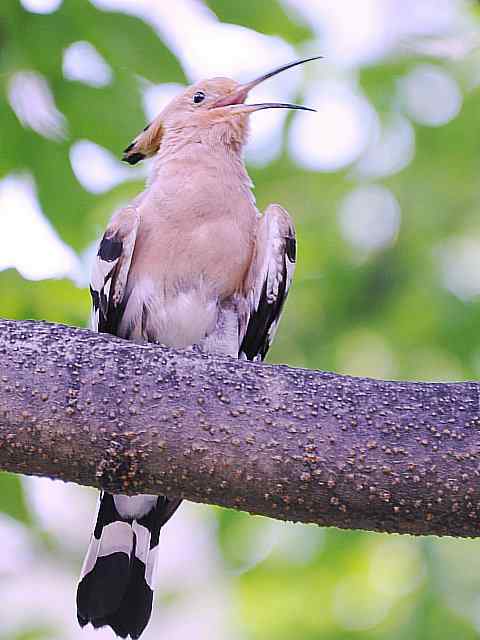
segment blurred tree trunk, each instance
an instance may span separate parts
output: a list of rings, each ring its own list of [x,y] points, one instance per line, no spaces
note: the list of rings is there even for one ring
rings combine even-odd
[[[136,345],[113,337],[71,327],[37,322],[0,321],[0,468],[14,472],[53,477],[123,493],[164,493],[278,518],[340,527],[420,534],[477,536],[479,528],[480,410],[477,383],[440,384],[381,381],[341,376],[329,373],[258,364],[167,349],[156,345]]]

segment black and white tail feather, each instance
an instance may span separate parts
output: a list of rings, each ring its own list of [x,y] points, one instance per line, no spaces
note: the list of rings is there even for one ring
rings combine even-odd
[[[79,622],[82,627],[90,623],[95,627],[110,626],[118,636],[134,640],[140,637],[150,618],[153,598],[153,576],[161,527],[167,522],[181,503],[180,499],[149,495],[127,496],[102,492],[100,496],[96,524],[83,567],[77,593],[77,613]],[[280,205],[270,205],[258,221],[255,253],[247,279],[245,296],[238,302],[238,357],[254,361],[263,360],[272,342],[290,286],[295,265],[295,232],[291,218]],[[129,296],[128,276],[137,237],[139,217],[134,205],[120,211],[114,216],[101,241],[92,275],[91,289],[92,301],[92,329],[136,340],[137,335],[123,322]],[[142,330],[147,326],[143,304],[139,339],[153,339]]]
[[[149,495],[131,496],[113,495],[102,491],[100,496],[96,524],[83,566],[77,593],[77,616],[80,627],[90,623],[96,628],[109,625],[120,638],[139,638],[150,618],[153,600],[153,580],[160,530],[180,504],[180,500],[170,500],[166,497]]]

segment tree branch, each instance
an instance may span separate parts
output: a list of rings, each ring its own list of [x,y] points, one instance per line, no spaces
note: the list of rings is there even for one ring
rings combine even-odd
[[[138,345],[86,330],[38,322],[0,321],[0,468],[15,472],[52,477],[122,493],[161,493],[245,510],[277,518],[380,531],[461,536],[478,536],[480,499],[479,473],[480,435],[479,385],[473,382],[448,384],[376,381],[279,366],[261,365],[147,345]]]

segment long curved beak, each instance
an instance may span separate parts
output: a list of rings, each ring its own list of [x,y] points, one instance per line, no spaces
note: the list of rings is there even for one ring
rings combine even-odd
[[[245,104],[244,103],[250,91],[255,87],[264,81],[278,74],[291,68],[304,63],[322,58],[324,56],[316,56],[302,59],[285,64],[249,82],[242,85],[235,91],[215,102],[212,108],[231,106],[237,106],[242,107],[234,110],[243,113],[248,113],[262,109],[273,108],[280,108],[297,109],[311,111],[315,111],[315,109],[289,103],[277,103]]]

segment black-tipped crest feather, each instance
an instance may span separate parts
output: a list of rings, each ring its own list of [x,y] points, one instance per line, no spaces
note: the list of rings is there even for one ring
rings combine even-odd
[[[160,146],[163,133],[163,129],[161,123],[158,118],[147,125],[143,130],[126,148],[123,153],[122,160],[132,165],[154,155],[158,150]]]

